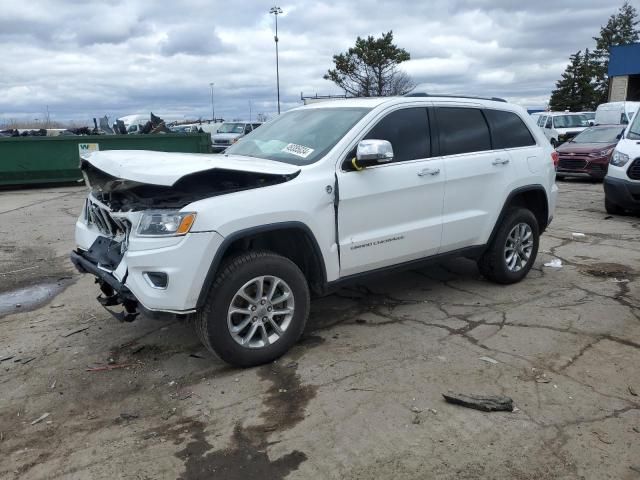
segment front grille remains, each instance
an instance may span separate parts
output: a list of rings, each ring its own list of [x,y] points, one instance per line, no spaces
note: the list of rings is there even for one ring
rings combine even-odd
[[[577,159],[567,159],[561,157],[559,161],[558,168],[566,169],[571,170],[577,170],[584,169],[587,163],[585,160]]]
[[[627,173],[628,177],[634,180],[640,180],[640,158],[636,158],[629,167],[627,171]]]
[[[127,220],[114,217],[107,209],[90,199],[87,198],[85,210],[86,220],[89,225],[94,225],[102,234],[112,238],[121,237],[127,237],[130,230],[130,224]]]

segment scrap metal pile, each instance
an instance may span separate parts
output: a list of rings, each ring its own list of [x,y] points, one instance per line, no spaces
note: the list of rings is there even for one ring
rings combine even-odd
[[[156,134],[171,133],[171,131],[166,125],[164,120],[150,112],[150,119],[143,124],[127,125],[121,120],[117,120],[111,126],[107,116],[102,117],[97,120],[93,118],[94,128],[84,127],[62,129],[22,129],[12,128],[0,131],[0,137],[56,136],[109,135],[148,134]]]

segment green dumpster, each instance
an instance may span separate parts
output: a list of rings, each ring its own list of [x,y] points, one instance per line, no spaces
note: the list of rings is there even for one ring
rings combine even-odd
[[[170,152],[201,153],[210,153],[211,139],[209,133],[182,134],[172,133],[170,134],[65,136],[49,137],[12,137],[0,138],[0,186],[34,184],[44,184],[72,182],[82,179],[79,167],[80,153],[85,151],[100,150],[146,150]]]

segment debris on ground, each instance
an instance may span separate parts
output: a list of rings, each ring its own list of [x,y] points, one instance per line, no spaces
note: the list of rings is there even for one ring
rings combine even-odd
[[[13,359],[16,356],[14,355],[10,355],[8,356],[0,357],[0,363],[5,361]]]
[[[138,419],[140,415],[131,413],[123,412],[124,413],[120,413],[120,417],[118,417],[122,420],[128,421]]]
[[[544,263],[544,266],[547,267],[556,268],[560,268],[562,267],[562,263],[561,259],[555,258],[550,261],[551,262]]]
[[[417,407],[413,406],[409,409],[414,413],[420,413],[423,411]]]
[[[596,431],[592,431],[592,432],[600,442],[610,445],[614,443],[613,441],[609,440],[606,433],[604,433]]]
[[[44,420],[50,416],[50,413],[46,412],[48,413],[45,413],[38,418],[31,422],[31,425],[35,425],[39,423]]]
[[[584,233],[574,232],[572,234],[573,239],[574,238],[584,238],[587,236]]]
[[[103,365],[103,366],[87,368],[86,371],[90,372],[105,371],[128,367],[135,366],[135,364],[113,364],[109,365]]]
[[[499,363],[498,361],[494,359],[489,357],[483,356],[484,357],[479,357],[479,360],[489,363],[493,364],[497,364]]]
[[[513,401],[511,398],[504,396],[478,395],[449,392],[445,394],[442,394],[446,401],[453,404],[460,405],[465,407],[489,412],[494,411],[507,411],[512,412],[514,409]]]
[[[627,279],[619,279],[614,277],[612,280],[615,283],[627,283],[631,280]]]
[[[18,358],[14,360],[14,363],[20,363],[24,365],[29,363],[37,358],[38,357],[26,357],[24,358]]]
[[[638,396],[638,394],[636,390],[631,386],[628,386],[628,390],[631,395],[634,396]]]
[[[89,329],[90,327],[91,326],[88,326],[84,327],[78,328],[61,335],[62,337],[66,338],[73,335]]]
[[[414,424],[416,425],[421,423],[421,419],[419,414],[417,412],[412,420],[412,424]]]

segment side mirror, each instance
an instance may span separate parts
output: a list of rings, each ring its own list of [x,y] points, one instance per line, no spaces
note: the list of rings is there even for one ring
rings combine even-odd
[[[594,126],[595,124],[596,123],[592,120],[589,120],[588,123],[589,126]]]
[[[356,152],[356,157],[353,159],[347,159],[348,168],[359,170],[369,167],[390,162],[393,160],[394,156],[392,145],[389,141],[372,139],[370,140],[363,140],[359,142]]]

